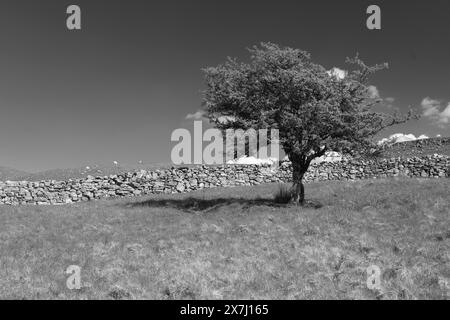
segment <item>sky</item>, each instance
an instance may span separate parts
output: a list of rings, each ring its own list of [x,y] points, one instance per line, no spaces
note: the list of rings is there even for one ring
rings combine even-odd
[[[100,163],[165,163],[170,162],[170,152],[175,143],[170,141],[172,131],[178,128],[192,128],[193,115],[200,109],[204,84],[201,68],[220,64],[229,56],[245,60],[248,56],[246,48],[267,41],[308,51],[314,61],[329,69],[335,67],[346,70],[345,58],[359,53],[361,58],[369,64],[388,62],[391,67],[372,77],[373,93],[384,100],[379,110],[390,112],[397,109],[405,113],[410,107],[423,118],[386,130],[378,138],[383,138],[395,133],[434,136],[450,136],[450,0],[409,1],[317,0],[311,1],[215,0],[170,1],[122,1],[2,0],[0,7],[0,165],[32,172],[49,169],[75,167]],[[66,26],[66,7],[76,3],[81,9],[81,30],[68,30]],[[366,28],[367,8],[371,3],[381,7],[381,30],[370,30]]]

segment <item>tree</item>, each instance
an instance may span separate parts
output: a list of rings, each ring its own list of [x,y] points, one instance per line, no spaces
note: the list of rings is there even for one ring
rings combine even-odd
[[[203,99],[208,118],[218,129],[278,129],[280,144],[292,163],[292,201],[300,204],[304,204],[304,193],[303,178],[312,160],[323,155],[330,150],[348,154],[362,153],[376,147],[371,138],[386,127],[405,122],[411,117],[411,113],[405,116],[396,114],[392,115],[375,112],[370,109],[380,101],[370,96],[368,78],[376,71],[387,68],[387,64],[368,66],[357,56],[346,60],[353,69],[344,77],[340,77],[328,71],[320,65],[313,63],[308,52],[270,43],[263,43],[250,49],[250,63],[245,63],[229,58],[224,64],[204,69],[206,88]]]

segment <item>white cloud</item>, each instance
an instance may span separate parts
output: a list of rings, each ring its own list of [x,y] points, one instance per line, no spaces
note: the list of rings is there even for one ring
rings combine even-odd
[[[398,109],[398,108],[394,106],[395,98],[393,97],[385,97],[387,98],[383,98],[383,102],[384,106],[391,109],[391,108]]]
[[[380,97],[379,91],[376,86],[372,85],[370,85],[369,87],[368,85],[368,89],[369,97],[372,99],[379,99]]]
[[[221,123],[226,123],[235,121],[235,117],[231,116],[221,116],[217,118],[218,122]]]
[[[423,111],[423,116],[429,118],[437,124],[442,127],[446,126],[450,124],[450,101],[448,104],[441,112],[441,110],[443,107],[441,101],[427,97],[422,100],[421,104]]]
[[[342,160],[343,160],[344,156],[340,153],[333,151],[328,151],[323,156],[313,159],[312,163],[332,162],[338,162]],[[289,157],[287,155],[282,159],[285,161],[289,161]]]
[[[272,158],[262,159],[251,156],[250,157],[244,156],[238,159],[230,160],[226,163],[229,164],[257,164],[259,165],[264,164],[268,164],[272,165],[278,161],[278,159],[276,158],[270,157]]]
[[[226,164],[257,164],[259,165],[264,164],[268,164],[273,165],[279,160],[275,157],[271,157],[263,159],[252,156],[243,156],[238,159],[230,160]],[[336,152],[327,152],[324,156],[316,158],[311,162],[313,163],[332,162],[336,162],[340,161],[344,158],[340,153]],[[286,155],[282,160],[288,161],[290,159]]]
[[[381,139],[379,142],[378,140],[378,145],[387,144],[392,144],[400,142],[411,141],[424,139],[428,139],[429,137],[423,134],[417,137],[413,134],[409,134],[398,133],[390,135],[388,138]]]
[[[192,113],[187,114],[185,119],[190,120],[202,120],[205,115],[205,111],[203,110],[199,110],[194,113],[190,114]]]
[[[421,104],[423,111],[423,115],[427,117],[431,117],[436,115],[439,114],[439,109],[441,105],[441,102],[437,100],[433,99],[429,98],[431,97],[427,97],[422,100]]]
[[[439,118],[438,123],[447,124],[449,124],[450,122],[450,102],[449,102],[446,108],[439,114]]]
[[[334,76],[338,79],[340,80],[345,78],[348,74],[348,71],[340,69],[341,68],[333,67],[331,70],[327,71],[327,74],[330,76]]]

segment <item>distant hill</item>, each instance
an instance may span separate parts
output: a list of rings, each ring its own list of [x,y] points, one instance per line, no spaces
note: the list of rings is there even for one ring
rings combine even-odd
[[[20,177],[29,174],[26,172],[22,171],[7,167],[0,166],[0,181],[11,180],[20,180]]]
[[[450,156],[450,137],[444,137],[442,138],[433,138],[425,139],[403,142],[396,143],[392,145],[386,147],[383,151],[381,156],[384,158],[401,157],[409,157],[429,155],[438,154],[446,155]]]
[[[34,173],[30,173],[6,167],[0,167],[0,181],[12,180],[21,181],[59,180],[77,179],[81,179],[85,178],[89,175],[96,176],[105,176],[133,171],[144,170],[152,170],[169,168],[174,165],[165,163],[167,164],[147,164],[125,165],[93,165],[88,167],[84,167],[64,169],[57,169]],[[390,146],[386,146],[380,156],[381,158],[404,157],[422,156],[426,155],[441,154],[450,156],[450,137],[446,138],[434,138],[396,143]]]
[[[126,172],[142,170],[152,170],[166,168],[172,166],[169,164],[144,164],[140,165],[136,164],[137,165],[92,165],[88,167],[71,168],[63,169],[55,169],[34,173],[28,173],[17,176],[17,180],[31,181],[50,180],[57,180],[80,179],[86,178],[88,175],[95,176],[107,176]]]

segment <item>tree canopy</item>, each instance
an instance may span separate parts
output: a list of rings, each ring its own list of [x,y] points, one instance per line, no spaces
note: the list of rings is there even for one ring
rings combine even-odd
[[[386,63],[373,66],[366,65],[358,56],[345,60],[352,68],[345,77],[340,77],[312,61],[310,54],[302,50],[279,46],[272,43],[263,43],[250,49],[250,63],[244,63],[231,58],[221,65],[204,69],[206,84],[204,100],[208,118],[220,129],[260,129],[264,128],[279,129],[279,143],[293,164],[294,195],[297,201],[303,202],[303,190],[302,179],[312,160],[323,155],[329,150],[345,153],[361,152],[375,146],[372,137],[384,128],[409,120],[411,113],[405,116],[386,114],[374,111],[372,107],[379,102],[369,94],[369,79],[372,74],[388,67]]]

